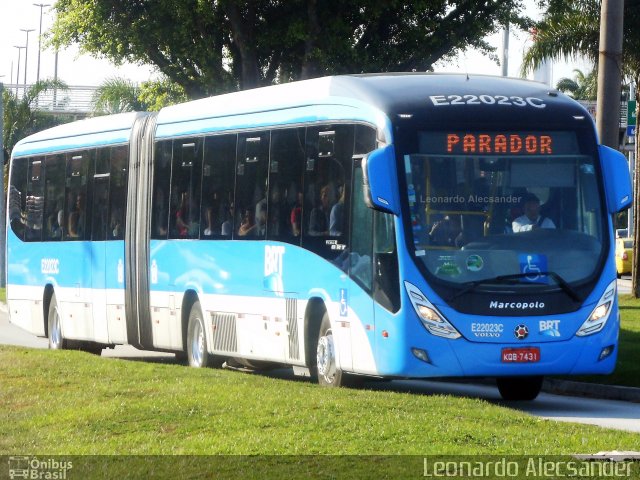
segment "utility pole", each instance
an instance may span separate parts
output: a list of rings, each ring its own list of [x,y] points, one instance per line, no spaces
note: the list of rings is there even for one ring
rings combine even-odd
[[[602,0],[601,12],[599,58],[596,124],[601,143],[615,149],[619,149],[619,130],[620,98],[622,75],[622,51],[623,29],[623,16],[624,2],[620,0]]]
[[[35,3],[32,5],[39,7],[40,9],[39,32],[38,50],[37,73],[37,77],[36,84],[40,79],[40,66],[41,48],[42,26],[43,7],[49,7],[51,4]]]
[[[504,28],[503,33],[503,43],[501,63],[502,71],[501,73],[503,77],[508,77],[508,66],[509,44],[509,33],[510,35],[509,23],[507,23]]]
[[[28,43],[29,33],[35,30],[33,29],[20,29],[20,31],[22,31],[26,33],[26,43],[24,49],[25,47],[25,61],[24,82],[24,92],[26,95],[27,83],[27,71],[28,49]]]
[[[16,77],[16,98],[18,95],[18,89],[20,72],[21,52],[22,49],[27,48],[23,46],[14,45],[15,48],[17,48],[19,53],[18,58],[18,63]]]

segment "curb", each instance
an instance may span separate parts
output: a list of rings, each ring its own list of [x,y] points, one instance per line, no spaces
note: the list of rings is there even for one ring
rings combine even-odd
[[[542,388],[544,392],[563,395],[570,395],[601,399],[622,401],[640,403],[640,388],[632,387],[588,383],[556,379],[545,379]]]

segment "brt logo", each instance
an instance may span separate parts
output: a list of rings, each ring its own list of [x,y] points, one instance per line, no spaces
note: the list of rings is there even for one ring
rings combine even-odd
[[[283,257],[285,253],[285,247],[280,245],[265,245],[264,268],[264,280],[263,282],[266,289],[278,292],[284,292],[282,277],[283,271]]]
[[[541,335],[553,337],[560,337],[561,335],[559,329],[560,324],[560,320],[544,320],[539,322],[539,332]]]

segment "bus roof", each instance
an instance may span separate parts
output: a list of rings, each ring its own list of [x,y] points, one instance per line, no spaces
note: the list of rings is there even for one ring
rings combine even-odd
[[[291,125],[322,121],[357,121],[377,125],[382,141],[391,141],[391,121],[398,115],[410,115],[422,121],[451,122],[459,121],[463,109],[452,98],[461,100],[475,98],[476,103],[468,112],[486,127],[492,122],[503,125],[506,117],[511,125],[515,119],[529,125],[560,125],[565,127],[576,118],[593,123],[587,111],[575,101],[541,83],[526,80],[482,75],[415,73],[390,73],[334,76],[300,81],[225,94],[167,107],[158,113],[156,136],[162,138],[200,134],[210,132],[284,125]],[[98,117],[62,125],[32,135],[18,142],[12,153],[16,156],[127,142],[135,119],[144,113],[130,113]],[[542,101],[546,108],[505,109],[499,99],[504,99],[515,108],[514,102],[531,98]],[[490,99],[492,103],[477,104],[478,98]]]
[[[129,142],[131,130],[136,118],[144,114],[136,112],[125,113],[96,117],[60,125],[31,135],[19,141],[13,149],[12,156],[19,156],[31,155],[44,152],[61,151],[91,146],[124,143]]]
[[[534,122],[566,122],[567,116],[583,116],[590,122],[587,111],[575,101],[541,83],[527,80],[481,75],[417,73],[389,73],[335,76],[300,81],[230,93],[163,108],[157,117],[157,137],[194,134],[210,131],[239,129],[271,125],[305,123],[312,121],[351,120],[376,124],[383,132],[391,127],[388,120],[401,113],[436,118],[460,115],[460,108],[447,109],[435,107],[429,100],[430,96],[444,97],[459,96],[492,97],[495,104],[501,99],[540,99],[547,108],[529,108],[527,112],[519,112],[518,117]],[[496,118],[496,106],[480,105],[473,110],[482,118]],[[507,113],[507,109],[499,108],[500,113]]]

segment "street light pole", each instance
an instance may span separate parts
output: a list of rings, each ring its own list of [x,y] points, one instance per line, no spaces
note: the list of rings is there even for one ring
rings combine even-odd
[[[18,89],[20,72],[21,52],[22,49],[27,48],[23,46],[14,45],[15,48],[17,48],[19,53],[18,58],[18,63],[16,77],[16,96],[18,96]]]
[[[49,8],[50,4],[35,3],[32,5],[39,7],[40,9],[39,32],[38,50],[37,73],[37,82],[39,82],[40,76],[40,68],[41,46],[42,26],[42,22],[43,8],[48,6]]]
[[[20,29],[20,31],[22,31],[26,33],[25,55],[25,61],[24,82],[24,87],[26,93],[27,81],[27,70],[28,48],[28,43],[29,33],[35,30],[33,29]]]

